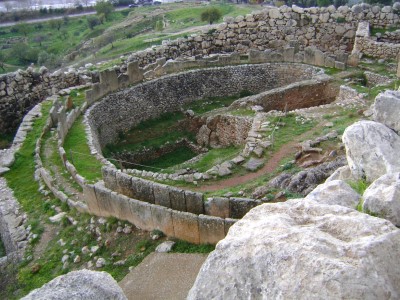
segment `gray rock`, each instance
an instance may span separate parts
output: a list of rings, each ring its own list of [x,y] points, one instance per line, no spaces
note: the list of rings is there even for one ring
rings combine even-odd
[[[375,99],[372,110],[373,110],[373,119],[377,122],[383,123],[384,124],[397,132],[400,132],[400,91],[393,91],[387,90],[387,91],[380,93]]]
[[[370,216],[341,206],[320,204],[302,199],[297,199],[282,203],[266,204],[254,208],[241,220],[231,227],[226,238],[219,242],[202,267],[193,286],[188,295],[188,299],[341,299],[383,299],[389,297],[394,299],[400,297],[400,273],[398,269],[400,258],[398,251],[400,244],[400,231],[388,221]]]
[[[251,171],[255,171],[259,168],[264,164],[264,160],[263,159],[259,159],[251,157],[244,165],[247,170]]]
[[[327,182],[335,180],[349,181],[353,181],[356,179],[352,176],[350,168],[348,165],[346,165],[339,168],[335,171],[327,178],[325,182]]]
[[[399,158],[400,148],[400,137],[383,124],[371,121],[359,121],[348,127],[343,134],[343,139],[346,149],[346,157],[353,176],[357,179],[365,178],[368,182],[372,182],[381,176],[387,173],[394,173],[400,171],[400,162]]]
[[[59,223],[63,218],[66,214],[65,212],[62,212],[58,214],[51,217],[49,217],[50,222],[55,223]]]
[[[174,246],[175,242],[171,241],[165,241],[156,247],[155,251],[161,253],[166,253],[171,251],[173,246]]]
[[[335,180],[324,183],[318,186],[305,197],[304,201],[313,201],[317,202],[321,204],[334,205],[339,205],[354,209],[355,209],[359,202],[360,202],[361,196],[351,188],[348,184],[343,181],[339,180]]]
[[[106,261],[105,259],[100,257],[100,258],[97,259],[96,264],[96,268],[101,268],[105,266],[106,265]]]
[[[40,288],[33,291],[23,298],[21,299],[28,300],[69,300],[74,299],[97,300],[101,299],[118,300],[127,300],[127,299],[122,290],[114,279],[107,272],[98,272],[85,270],[71,272],[65,275],[60,276],[54,279]]]
[[[0,175],[2,175],[11,170],[7,167],[0,167]]]
[[[380,217],[384,218],[390,221],[395,225],[399,227],[400,225],[400,173],[393,173],[389,174],[385,174],[376,180],[368,187],[364,193],[363,197],[364,201],[363,206],[363,211],[375,214]]]

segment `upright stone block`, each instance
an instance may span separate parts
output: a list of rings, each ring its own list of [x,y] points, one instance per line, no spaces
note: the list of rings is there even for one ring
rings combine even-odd
[[[117,192],[131,198],[135,198],[135,194],[132,187],[132,177],[122,172],[116,172],[117,187],[116,192]]]
[[[139,65],[138,61],[134,61],[127,64],[127,74],[129,78],[129,82],[133,84],[139,82],[143,80],[143,73],[141,69],[140,70]]]
[[[225,224],[224,219],[216,217],[208,216],[204,215],[200,215],[198,221],[199,219],[200,242],[200,244],[216,244],[225,237]]]
[[[205,201],[204,205],[206,215],[214,216],[222,218],[226,218],[230,217],[229,200],[228,198],[215,197],[213,198],[209,198]]]
[[[111,204],[115,213],[115,217],[119,218],[118,219],[130,221],[129,220],[131,214],[129,202],[129,198],[123,195],[114,192],[112,193],[111,194]]]
[[[175,236],[172,215],[172,210],[167,208],[156,205],[151,205],[154,229],[156,229],[160,230],[166,235],[170,237],[174,237]]]
[[[176,238],[182,239],[191,243],[199,244],[200,240],[199,226],[198,221],[198,216],[190,213],[176,211],[172,211],[172,215],[174,227],[174,233]]]
[[[118,189],[118,187],[116,175],[117,171],[116,169],[105,166],[103,166],[101,172],[102,170],[102,176],[105,186],[106,187],[113,191],[117,191]]]
[[[185,212],[187,211],[186,204],[185,194],[184,190],[179,189],[171,187],[169,193],[171,204],[171,208],[174,210]]]
[[[315,65],[317,66],[321,66],[322,68],[325,64],[325,56],[323,52],[319,50],[315,50],[314,54],[315,56]]]
[[[304,63],[312,65],[315,65],[315,50],[317,49],[310,47],[306,47],[304,51]]]
[[[100,210],[96,196],[94,185],[88,184],[83,186],[83,194],[85,201],[86,204],[89,210],[89,212],[95,215],[100,215]]]
[[[286,62],[294,62],[295,48],[293,47],[286,47],[288,48],[284,48],[283,53],[283,61]]]
[[[143,230],[150,231],[154,229],[154,225],[153,221],[152,210],[151,205],[145,202],[133,199],[129,199],[129,204],[131,213],[128,217],[131,219],[127,220],[139,228]]]
[[[116,73],[115,70],[105,70],[101,72],[100,71],[99,77],[100,75],[100,83],[101,85],[106,87],[107,92],[109,92],[117,90],[119,87],[118,82],[118,78]]]
[[[169,208],[171,208],[171,204],[169,194],[169,188],[168,186],[156,183],[153,184],[154,202],[157,206],[158,205]]]
[[[135,182],[135,193],[137,197],[137,199],[150,203],[154,204],[153,184],[151,181],[146,180],[139,178],[136,179],[138,180],[132,180],[132,183]]]
[[[253,199],[243,198],[231,198],[230,201],[230,217],[236,219],[241,219],[246,213],[259,204],[260,204],[260,202]]]
[[[185,191],[186,206],[187,212],[193,213],[198,215],[200,214],[204,214],[204,207],[203,194],[201,193],[193,192],[189,191]]]
[[[101,217],[102,216],[107,216],[105,217],[112,216],[116,216],[116,212],[114,212],[113,207],[111,203],[112,200],[111,195],[111,191],[103,186],[99,184],[95,184],[95,192],[99,209]]]

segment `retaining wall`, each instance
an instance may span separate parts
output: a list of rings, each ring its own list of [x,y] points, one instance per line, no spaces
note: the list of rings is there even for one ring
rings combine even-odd
[[[203,193],[194,192],[158,183],[133,176],[109,167],[103,167],[102,171],[104,186],[112,191],[140,201],[158,205],[178,211],[191,213],[199,215],[201,214],[224,218],[231,218],[238,219],[242,217],[251,209],[261,203],[260,201],[247,198],[226,198],[222,197],[205,199]]]
[[[0,133],[14,133],[21,121],[24,115],[35,105],[49,96],[67,87],[81,85],[90,79],[86,76],[75,72],[56,72],[50,75],[46,68],[42,67],[37,73],[33,68],[29,68],[25,71],[20,70],[0,76]]]
[[[223,23],[217,26],[217,28],[198,35],[182,38],[172,41],[164,41],[162,46],[157,46],[131,55],[127,61],[138,61],[141,66],[154,62],[158,58],[163,57],[170,59],[215,53],[234,52],[245,53],[252,49],[262,50],[284,48],[288,46],[292,47],[295,45],[301,51],[310,46],[314,46],[324,52],[329,52],[339,55],[352,50],[358,22],[366,20],[374,26],[384,28],[399,24],[398,7],[394,7],[387,6],[383,7],[360,4],[352,7],[342,6],[337,9],[333,6],[318,8],[314,7],[308,8],[302,8],[295,6],[269,7],[259,12],[242,16],[225,18]]]
[[[370,32],[370,24],[367,22],[360,22],[357,29],[355,41],[353,51],[354,54],[359,54],[361,53],[373,57],[377,57],[387,59],[398,59],[399,54],[400,50],[400,44],[395,43],[383,42],[379,42],[376,37],[371,37]]]
[[[127,131],[144,120],[155,118],[164,113],[179,110],[182,105],[188,103],[208,97],[220,97],[238,94],[244,89],[256,94],[264,91],[289,84],[302,79],[311,78],[318,74],[321,74],[322,70],[309,66],[298,64],[268,64],[246,65],[191,71],[175,75],[168,75],[160,79],[153,80],[107,96],[100,102],[95,104],[87,113],[87,119],[92,131],[94,147],[102,147],[117,140],[118,133]],[[96,148],[97,152],[101,153],[101,148]]]

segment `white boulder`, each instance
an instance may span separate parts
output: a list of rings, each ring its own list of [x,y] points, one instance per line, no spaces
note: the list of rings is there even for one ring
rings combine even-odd
[[[351,188],[348,184],[341,180],[333,180],[319,185],[310,193],[305,197],[304,201],[313,201],[317,202],[321,204],[334,205],[339,205],[354,209],[355,209],[359,202],[360,202],[361,196]]]
[[[394,132],[383,124],[371,121],[359,121],[346,128],[342,138],[346,148],[346,157],[353,176],[357,179],[365,178],[368,182],[372,182],[381,176],[387,173],[392,173],[400,171],[400,161],[399,157],[400,149],[400,137]]]
[[[397,132],[400,132],[400,92],[398,91],[387,90],[387,91],[381,93],[376,97],[372,108],[373,114],[373,119],[378,122],[382,123]]]
[[[392,173],[390,174],[386,174],[382,176],[375,181],[368,187],[364,193],[363,197],[364,201],[363,206],[363,211],[375,214],[380,217],[384,218],[392,222],[395,226],[400,226],[400,173]]]
[[[231,227],[226,238],[219,242],[202,267],[187,299],[371,299],[400,298],[400,271],[398,267],[400,263],[400,230],[387,220],[372,217],[363,213],[337,205],[323,205],[302,199],[297,199],[282,203],[261,205],[253,209],[241,220]]]
[[[114,279],[107,272],[98,272],[86,270],[81,270],[79,271],[74,271],[62,276],[57,277],[40,288],[34,290],[22,299],[27,300],[54,300],[67,300],[76,299],[97,300],[101,299],[118,300],[127,300],[127,299],[122,290]]]

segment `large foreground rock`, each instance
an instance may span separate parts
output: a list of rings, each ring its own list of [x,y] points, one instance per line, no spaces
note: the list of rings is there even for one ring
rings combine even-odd
[[[397,132],[400,132],[400,91],[395,91],[388,90],[381,93],[376,97],[372,110],[373,110],[373,119],[376,121],[384,124]]]
[[[231,227],[226,238],[218,243],[215,251],[210,254],[202,268],[187,299],[398,299],[400,295],[400,231],[387,220],[372,217],[354,210],[335,205],[323,205],[301,199],[296,199],[284,203],[274,204],[264,204],[253,209],[241,220]]]
[[[97,300],[103,299],[118,300],[127,300],[122,290],[114,279],[107,272],[98,272],[86,270],[82,270],[80,271],[74,271],[62,276],[60,276],[54,279],[40,288],[33,291],[22,299],[27,300],[53,300],[69,300],[74,299]]]
[[[368,187],[364,193],[363,197],[364,201],[363,206],[363,210],[367,212],[375,214],[380,217],[384,218],[391,221],[395,226],[400,226],[400,173],[396,173],[392,174],[386,174],[382,176],[375,181]]]
[[[307,201],[313,201],[317,202],[321,204],[335,205],[339,205],[354,209],[355,209],[359,202],[360,202],[361,196],[351,188],[348,184],[341,180],[332,180],[318,186],[310,193],[309,193],[305,199]]]
[[[348,164],[354,177],[358,179],[365,178],[368,182],[372,182],[381,176],[387,173],[392,173],[400,171],[400,161],[399,157],[400,151],[400,137],[393,131],[381,123],[370,121],[359,121],[348,127],[343,134],[343,141],[345,145]]]

